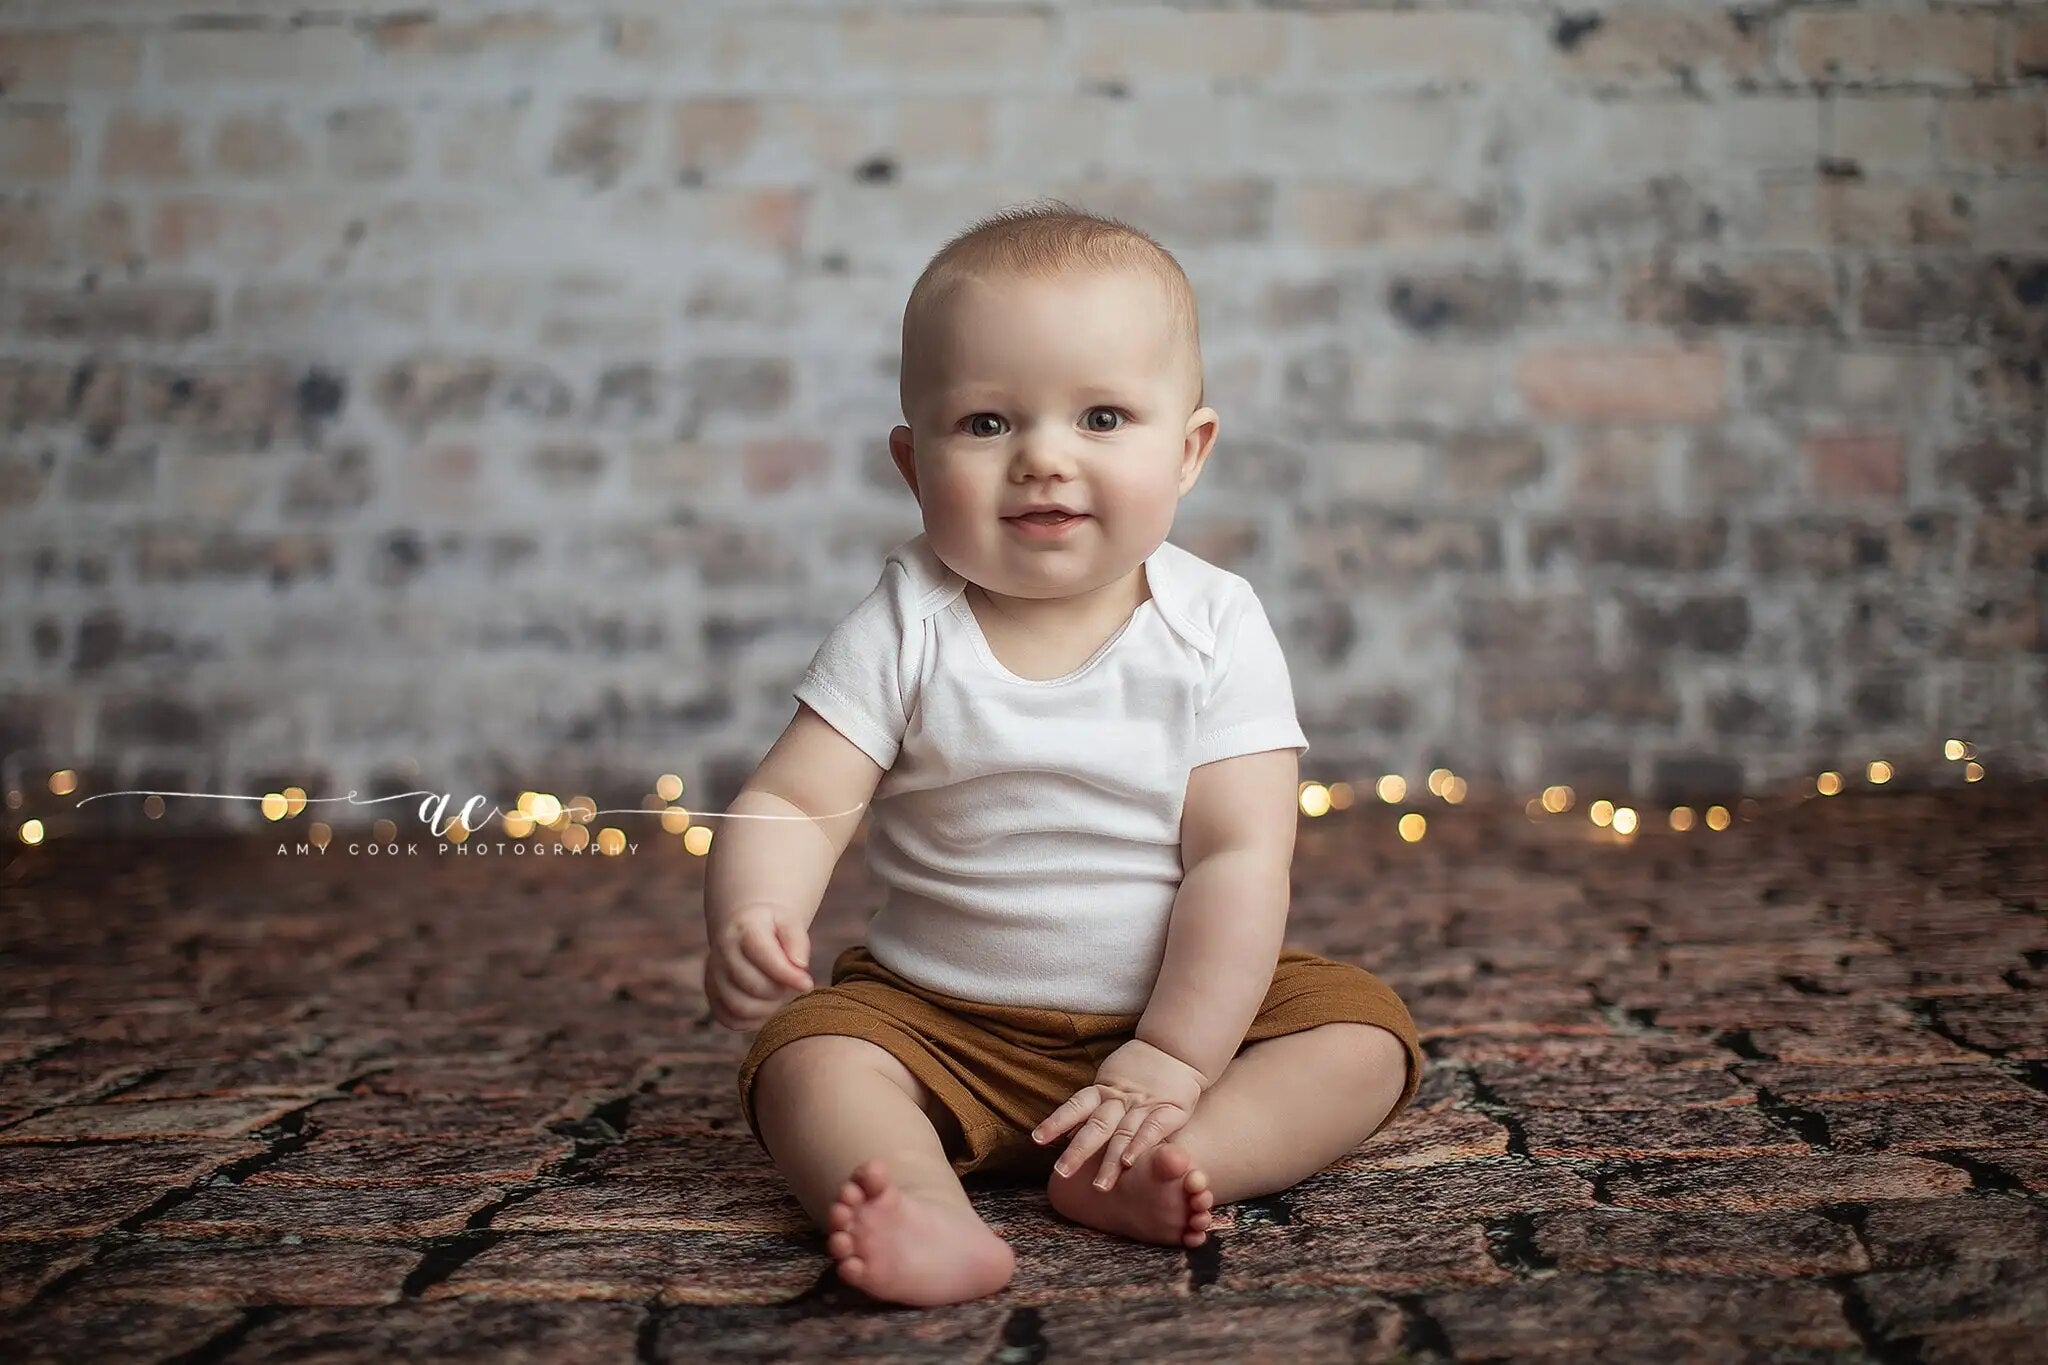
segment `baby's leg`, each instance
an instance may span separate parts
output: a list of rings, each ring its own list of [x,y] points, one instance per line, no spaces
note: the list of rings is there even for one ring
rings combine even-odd
[[[1399,1037],[1385,1027],[1352,1022],[1335,1022],[1246,1045],[1198,1102],[1190,1121],[1168,1141],[1153,1148],[1120,1173],[1114,1189],[1105,1192],[1092,1187],[1101,1170],[1101,1149],[1070,1175],[1053,1174],[1046,1190],[1054,1207],[1068,1218],[1117,1234],[1166,1245],[1198,1245],[1206,1238],[1211,1206],[1287,1189],[1350,1151],[1385,1119],[1404,1091],[1408,1054]]]
[[[1400,1098],[1405,1085],[1408,1054],[1399,1037],[1383,1026],[1346,1021],[1330,1023],[1246,1045],[1197,1105],[1196,1112],[1175,1139],[1207,1174],[1218,1203],[1232,1202],[1288,1189],[1350,1152],[1382,1123]]]
[[[922,1306],[959,1302],[995,1292],[1009,1282],[1014,1269],[1014,1253],[975,1213],[926,1109],[930,1092],[901,1062],[873,1042],[845,1035],[810,1035],[781,1046],[764,1059],[755,1073],[752,1106],[764,1143],[805,1210],[827,1232],[827,1245],[843,1281],[878,1299]]]

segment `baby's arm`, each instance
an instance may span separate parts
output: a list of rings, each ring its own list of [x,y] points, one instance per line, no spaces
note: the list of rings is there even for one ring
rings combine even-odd
[[[886,770],[810,708],[800,702],[797,714],[734,799],[706,860],[704,902],[708,942],[707,991],[718,997],[724,985],[743,998],[712,1001],[721,1023],[744,1028],[754,1027],[780,1004],[778,996],[759,994],[763,983],[791,984],[786,972],[779,981],[739,941],[759,918],[792,929],[807,959],[807,931],[835,868],[858,825],[861,814]],[[792,959],[798,969],[808,972],[808,962]]]
[[[1164,961],[1135,1037],[1200,1072],[1204,1091],[1215,1084],[1238,1050],[1271,985],[1284,938],[1297,819],[1299,752],[1291,747],[1242,755],[1194,767],[1188,782],[1181,827],[1183,878],[1172,909]]]

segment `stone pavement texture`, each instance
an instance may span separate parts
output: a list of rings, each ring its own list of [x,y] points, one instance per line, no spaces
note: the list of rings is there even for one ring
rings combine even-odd
[[[1531,821],[1518,809],[1442,808],[1423,843],[1401,843],[1385,810],[1359,808],[1303,823],[1289,941],[1372,967],[1405,994],[1432,1059],[1418,1102],[1378,1138],[1291,1191],[1222,1208],[1216,1235],[1193,1252],[1128,1244],[1059,1220],[1036,1187],[974,1180],[976,1203],[1020,1252],[1017,1278],[1002,1295],[935,1311],[878,1306],[846,1287],[738,1114],[733,1071],[747,1040],[710,1022],[700,991],[702,861],[658,838],[626,857],[435,857],[278,856],[275,841],[67,840],[14,854],[0,888],[0,1359],[73,1361],[910,1359],[2039,1361],[2048,1295],[2048,788],[1987,787],[1951,792],[1883,792],[1775,803],[1723,833],[1613,835],[1574,815]],[[857,843],[836,876],[813,935],[819,964],[857,938],[871,894]]]

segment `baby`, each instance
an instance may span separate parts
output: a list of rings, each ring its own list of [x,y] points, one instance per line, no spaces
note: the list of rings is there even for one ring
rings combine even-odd
[[[1166,541],[1179,500],[1194,486],[1219,430],[1204,393],[1193,291],[1175,258],[1140,230],[1054,202],[995,214],[947,243],[915,284],[902,323],[901,407],[890,451],[921,510],[924,532],[888,554],[877,586],[825,637],[795,691],[798,711],[731,806],[706,867],[707,994],[718,1023],[758,1033],[738,1075],[747,1124],[824,1232],[841,1280],[880,1300],[931,1306],[992,1294],[1012,1278],[1013,1250],[976,1214],[960,1178],[974,1171],[1043,1175],[1052,1207],[1068,1219],[1139,1241],[1192,1248],[1206,1239],[1213,1205],[1281,1190],[1322,1169],[1387,1124],[1414,1096],[1424,1064],[1413,1023],[1397,994],[1365,969],[1284,946],[1303,739],[1279,642],[1248,582]],[[821,988],[810,975],[808,929],[835,866],[872,798],[868,862],[887,899]]]

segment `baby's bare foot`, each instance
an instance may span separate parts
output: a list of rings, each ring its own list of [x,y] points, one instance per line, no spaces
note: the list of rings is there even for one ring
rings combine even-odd
[[[1165,1245],[1198,1246],[1206,1239],[1214,1200],[1206,1175],[1195,1167],[1190,1153],[1170,1140],[1152,1148],[1119,1173],[1115,1186],[1105,1192],[1092,1184],[1100,1170],[1100,1152],[1071,1175],[1052,1174],[1047,1187],[1048,1198],[1057,1211],[1076,1222],[1141,1241]]]
[[[837,1263],[840,1280],[874,1298],[916,1306],[936,1306],[977,1298],[999,1290],[1013,1278],[1015,1259],[1011,1248],[971,1211],[906,1190],[892,1182],[881,1159],[875,1157],[856,1168],[828,1213],[827,1249]]]

